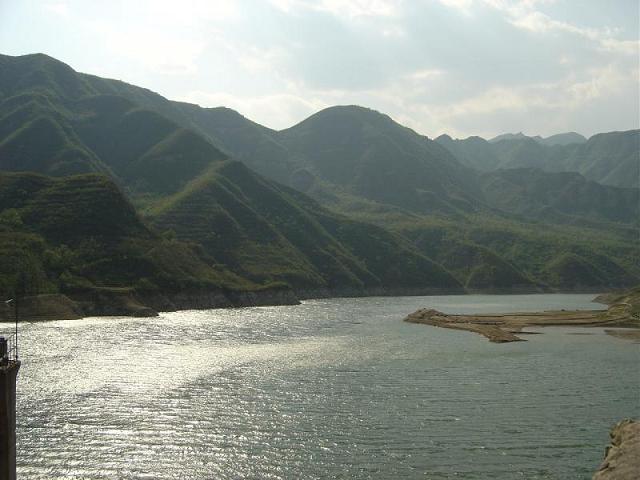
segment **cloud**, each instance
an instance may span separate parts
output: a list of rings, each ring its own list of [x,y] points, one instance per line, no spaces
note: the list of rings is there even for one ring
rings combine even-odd
[[[392,16],[397,14],[402,3],[402,0],[298,0],[270,0],[270,3],[285,13],[290,13],[302,10],[313,10],[328,13],[338,17],[354,18],[361,17]]]
[[[554,2],[537,0],[527,0],[512,4],[499,0],[484,0],[487,4],[507,14],[510,23],[519,28],[540,34],[551,33],[564,33],[578,36],[596,43],[604,50],[632,55],[640,54],[640,41],[634,40],[620,40],[615,38],[617,31],[608,27],[598,28],[592,28],[580,26],[564,21],[557,20],[534,8],[539,4],[548,4]]]
[[[140,30],[134,29],[121,29],[103,28],[103,35],[104,42],[113,55],[126,58],[139,64],[154,73],[172,75],[195,75],[198,71],[198,58],[204,50],[206,42],[193,38],[184,38],[180,36],[168,36],[151,29]]]
[[[44,7],[46,10],[64,18],[68,18],[70,15],[70,9],[68,3],[61,1],[55,2],[45,4]]]
[[[198,91],[193,91],[182,96],[178,100],[197,104],[207,107],[214,107],[225,106],[247,115],[252,120],[276,129],[288,128],[314,113],[331,105],[316,98],[311,98],[290,94],[279,94],[256,96],[239,96],[227,93],[214,93]]]
[[[319,109],[332,104],[361,104],[384,112],[421,133],[432,135],[446,131],[456,134],[472,134],[493,129],[489,134],[535,127],[543,134],[562,125],[589,134],[596,130],[631,128],[638,125],[637,91],[639,46],[636,2],[573,2],[546,0],[310,0],[158,0],[87,2],[80,0],[46,0],[42,3],[20,2],[20,8],[4,6],[0,40],[11,47],[10,54],[45,51],[82,70],[118,78],[150,88],[170,98],[234,108],[250,118],[271,127],[286,128]]]

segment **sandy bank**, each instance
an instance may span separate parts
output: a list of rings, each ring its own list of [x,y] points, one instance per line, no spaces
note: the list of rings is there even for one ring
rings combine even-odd
[[[640,317],[638,313],[638,305],[640,305],[640,291],[634,290],[611,298],[612,303],[607,310],[575,311],[551,311],[528,313],[485,314],[481,315],[449,315],[433,309],[421,309],[407,316],[404,320],[411,323],[423,324],[446,328],[471,331],[483,335],[492,342],[499,343],[518,341],[525,341],[519,335],[535,333],[523,331],[527,327],[568,326],[581,327],[619,327],[630,328],[626,331],[608,330],[607,333],[622,338],[635,340],[640,339]]]

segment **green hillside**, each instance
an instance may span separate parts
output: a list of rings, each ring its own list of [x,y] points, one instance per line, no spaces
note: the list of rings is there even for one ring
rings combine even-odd
[[[573,289],[628,285],[638,281],[637,244],[633,242],[637,217],[637,190],[603,187],[572,175],[510,171],[479,174],[439,144],[372,110],[351,106],[328,108],[282,133],[267,129],[226,108],[204,109],[194,105],[169,101],[146,89],[73,71],[70,67],[42,54],[19,57],[0,56],[0,170],[33,172],[60,177],[83,172],[109,176],[146,219],[143,223],[129,204],[123,211],[134,215],[127,238],[145,238],[156,247],[135,250],[137,256],[153,250],[158,268],[175,268],[173,245],[179,262],[194,267],[171,284],[164,274],[127,269],[119,251],[106,249],[101,262],[97,257],[87,264],[107,265],[93,271],[74,267],[73,274],[92,288],[132,284],[137,277],[152,290],[207,287],[252,291],[272,285],[289,285],[302,296],[325,294],[412,293],[440,290],[498,290]],[[58,195],[18,213],[40,212],[43,218],[30,220],[34,226],[11,234],[34,235],[47,245],[73,244],[60,229],[73,197],[62,195],[75,184],[60,180]],[[94,228],[111,228],[113,223],[103,222],[89,200],[83,200],[86,230],[78,228],[78,238],[91,237]],[[69,288],[45,266],[41,268],[48,288]],[[19,207],[0,204],[0,215],[8,215]],[[477,137],[474,144],[491,147],[516,140],[504,140],[493,145]],[[579,271],[590,272],[586,284],[575,277]],[[594,268],[565,267],[582,262]],[[558,151],[569,147],[536,145]],[[98,193],[87,187],[88,197]]]
[[[417,249],[442,265],[471,290],[513,291],[538,289],[543,290],[596,290],[595,286],[582,283],[578,270],[573,271],[574,275],[557,276],[553,263],[569,253],[574,253],[594,265],[595,277],[600,289],[615,288],[637,284],[640,280],[640,265],[638,261],[637,229],[605,230],[580,226],[546,224],[539,221],[525,222],[488,214],[468,215],[463,221],[432,216],[417,216],[408,212],[381,210],[372,206],[355,211],[351,202],[350,214],[368,222],[374,222],[400,234],[411,241]]]
[[[580,223],[580,217],[603,222],[617,222],[637,226],[640,219],[638,207],[640,199],[640,190],[631,188],[620,188],[610,187],[585,179],[582,175],[573,172],[551,173],[532,168],[514,168],[485,173],[479,177],[484,196],[488,204],[499,210],[556,223]]]
[[[284,281],[303,295],[306,290],[318,289],[335,294],[395,291],[460,290],[460,284],[443,269],[413,249],[408,242],[377,227],[362,224],[325,210],[305,196],[275,184],[258,176],[238,162],[231,161],[202,135],[177,124],[159,111],[144,108],[134,102],[136,87],[130,87],[127,97],[103,93],[108,82],[80,75],[82,87],[64,91],[65,80],[53,75],[39,75],[45,82],[32,88],[39,93],[21,92],[3,101],[20,106],[32,95],[45,96],[43,107],[58,130],[65,132],[64,148],[86,151],[88,156],[78,163],[77,171],[106,172],[111,176],[159,229],[200,246],[209,263],[235,275],[250,288]],[[0,158],[2,169],[66,175],[54,158],[50,163],[46,155],[33,159],[26,148],[19,148]],[[53,60],[32,55],[35,68],[46,70]],[[42,212],[53,217],[65,206],[60,202],[48,209],[41,204]],[[37,136],[29,139],[46,151],[52,151]],[[28,112],[22,119],[28,126],[32,115]],[[125,90],[124,86],[116,82],[113,90]],[[90,227],[85,234],[89,235],[94,222],[86,222]]]
[[[551,172],[578,172],[588,179],[607,185],[631,188],[640,188],[640,129],[621,132],[613,132],[597,134],[585,141],[580,142],[578,138],[566,133],[558,139],[553,137],[540,141],[533,138],[520,135],[501,136],[488,142],[476,136],[461,140],[454,140],[447,136],[438,137],[436,141],[446,148],[466,165],[482,171],[489,171],[501,168],[535,167]]]
[[[275,281],[286,281],[298,290],[325,288],[337,292],[348,290],[355,293],[385,287],[389,289],[456,290],[460,285],[446,271],[417,252],[406,242],[382,229],[332,213],[299,193],[259,177],[237,161],[226,161],[215,166],[204,176],[197,178],[184,190],[166,199],[150,210],[148,215],[159,228],[175,230],[180,238],[199,243],[227,267],[256,282]]]
[[[307,170],[310,174],[336,190],[421,213],[443,212],[449,214],[474,209],[474,199],[478,193],[477,185],[473,181],[473,172],[462,165],[438,144],[395,122],[390,118],[373,110],[354,106],[340,106],[326,109],[310,117],[296,126],[278,133],[277,137],[288,149],[300,168]]]
[[[0,262],[0,291],[5,297],[12,295],[17,285],[28,294],[63,292],[72,296],[89,292],[124,290],[140,293],[194,291],[217,289],[250,289],[258,286],[240,278],[225,269],[215,265],[209,265],[207,257],[198,253],[197,247],[161,237],[143,223],[133,207],[114,184],[104,176],[96,175],[71,176],[59,179],[28,173],[2,173],[0,177]]]

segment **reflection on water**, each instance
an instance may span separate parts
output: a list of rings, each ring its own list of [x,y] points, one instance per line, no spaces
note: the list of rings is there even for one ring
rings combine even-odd
[[[611,425],[621,418],[639,415],[638,346],[603,334],[601,329],[588,330],[595,335],[571,335],[576,329],[552,328],[521,343],[495,345],[471,333],[403,323],[399,320],[419,307],[428,306],[452,313],[601,307],[589,303],[590,295],[474,296],[377,298],[316,300],[296,306],[177,312],[151,319],[105,318],[23,325],[22,330],[23,365],[19,378],[18,462],[20,479],[122,479],[300,478],[557,479],[588,478],[601,460]]]

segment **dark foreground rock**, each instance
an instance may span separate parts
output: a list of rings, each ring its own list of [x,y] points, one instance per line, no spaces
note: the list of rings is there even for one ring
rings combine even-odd
[[[627,419],[620,422],[614,426],[610,433],[611,441],[611,445],[607,447],[605,454],[605,458],[599,469],[593,476],[593,480],[637,480],[640,476],[640,422],[633,420]]]

